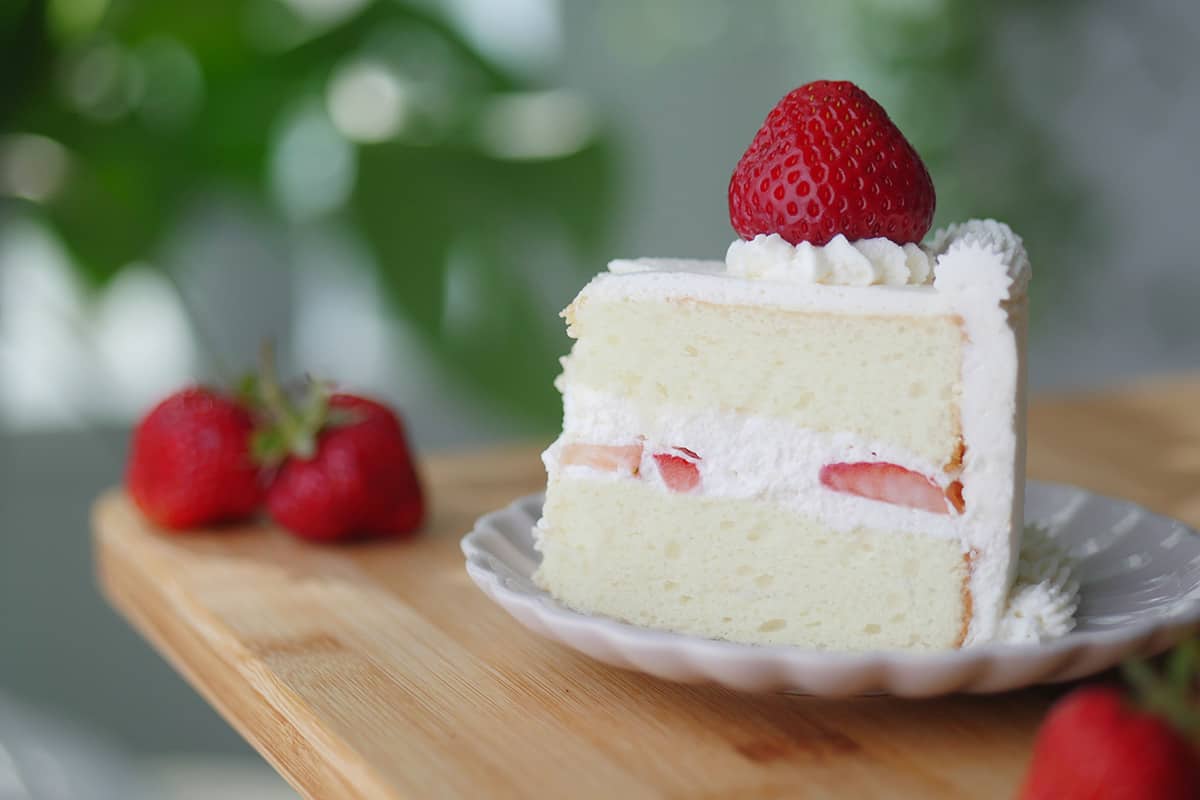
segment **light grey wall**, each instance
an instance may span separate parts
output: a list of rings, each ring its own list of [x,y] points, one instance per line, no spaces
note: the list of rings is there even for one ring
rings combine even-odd
[[[1076,265],[1073,291],[1058,301],[1054,316],[1033,342],[1031,353],[1033,387],[1095,386],[1168,370],[1200,370],[1200,160],[1195,153],[1200,136],[1200,4],[1158,0],[1135,3],[1106,0],[1079,14],[1071,37],[1054,36],[1030,20],[1019,20],[1005,33],[1014,79],[1025,103],[1045,119],[1059,144],[1061,157],[1082,175],[1090,189],[1087,200],[1100,218],[1099,247],[1081,241],[1079,250],[1092,258]]]

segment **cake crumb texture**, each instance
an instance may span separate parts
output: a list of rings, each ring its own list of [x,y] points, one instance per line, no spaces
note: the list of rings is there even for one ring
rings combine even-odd
[[[638,625],[745,643],[791,645],[837,650],[906,649],[941,650],[959,647],[966,617],[968,566],[959,542],[904,532],[861,528],[840,532],[774,505],[750,500],[670,494],[629,480],[560,478],[551,482],[537,544],[544,558],[534,580],[560,601],[577,610],[607,615]]]
[[[713,407],[779,418],[815,431],[847,431],[867,439],[893,443],[940,464],[953,463],[960,447],[961,427],[959,413],[963,336],[959,321],[955,316],[906,317],[827,314],[721,305],[678,299],[663,304],[632,300],[578,302],[569,313],[571,335],[578,340],[564,365],[563,386],[580,385],[620,395],[648,409],[663,403],[684,409]]]

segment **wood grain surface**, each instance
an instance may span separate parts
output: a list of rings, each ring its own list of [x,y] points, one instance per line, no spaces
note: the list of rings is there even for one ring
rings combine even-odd
[[[873,698],[834,701],[782,695],[743,695],[719,688],[675,685],[600,665],[528,633],[472,586],[457,545],[478,515],[541,487],[544,477],[535,446],[431,456],[425,471],[434,504],[432,524],[416,541],[333,548],[303,545],[264,525],[185,535],[164,534],[142,520],[118,490],[101,497],[93,510],[98,577],[111,603],[304,795],[311,798],[541,797],[546,798],[1011,798],[1024,769],[1036,724],[1061,689],[1037,689],[991,697],[954,697],[921,701]],[[1166,380],[1110,393],[1041,397],[1030,411],[1030,474],[1140,501],[1152,509],[1200,525],[1200,380]]]

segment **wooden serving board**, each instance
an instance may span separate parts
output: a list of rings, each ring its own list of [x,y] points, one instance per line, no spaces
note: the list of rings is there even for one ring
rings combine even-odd
[[[1042,688],[999,696],[910,701],[879,697],[837,701],[782,695],[743,695],[719,688],[675,685],[601,665],[526,632],[473,586],[465,572],[457,541],[478,515],[540,488],[544,478],[535,446],[433,456],[425,466],[435,513],[426,534],[414,541],[338,547],[306,546],[265,525],[188,535],[168,535],[147,525],[119,490],[100,497],[93,514],[99,580],[112,603],[301,793],[310,798],[542,797],[547,798],[1008,798],[1017,788],[1039,718],[1061,689]],[[1107,394],[1042,397],[1031,410],[1030,474],[1132,499],[1164,513],[1200,524],[1200,380],[1177,380]]]

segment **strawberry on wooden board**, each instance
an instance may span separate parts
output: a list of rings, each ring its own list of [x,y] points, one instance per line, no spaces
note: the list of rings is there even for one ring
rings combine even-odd
[[[310,382],[306,397],[297,406],[281,391],[268,358],[256,393],[269,424],[257,432],[254,449],[257,458],[276,471],[267,491],[266,506],[272,520],[302,539],[331,542],[356,538],[398,536],[414,532],[426,518],[424,496],[403,426],[398,416],[385,405],[360,396],[331,393],[326,383]]]
[[[1037,734],[1032,760],[1018,800],[1194,800],[1200,797],[1200,755],[1187,733],[1195,733],[1199,720],[1193,688],[1200,642],[1192,641],[1180,647],[1169,659],[1166,679],[1157,678],[1143,663],[1126,665],[1126,672],[1140,693],[1139,699],[1130,699],[1118,686],[1089,686],[1073,691],[1052,707]]]
[[[850,240],[884,237],[901,244],[919,242],[931,227],[936,201],[933,183],[920,157],[879,104],[852,82],[823,80],[806,84],[790,92],[773,108],[735,168],[728,189],[730,220],[736,232],[747,241],[760,234],[776,233],[793,244],[803,241],[822,246],[840,233]]]
[[[253,517],[262,500],[260,469],[251,457],[250,446],[254,423],[249,412],[229,396],[202,386],[179,390],[162,401],[141,420],[134,430],[126,475],[127,491],[144,514],[156,523],[169,529],[183,529]]]

